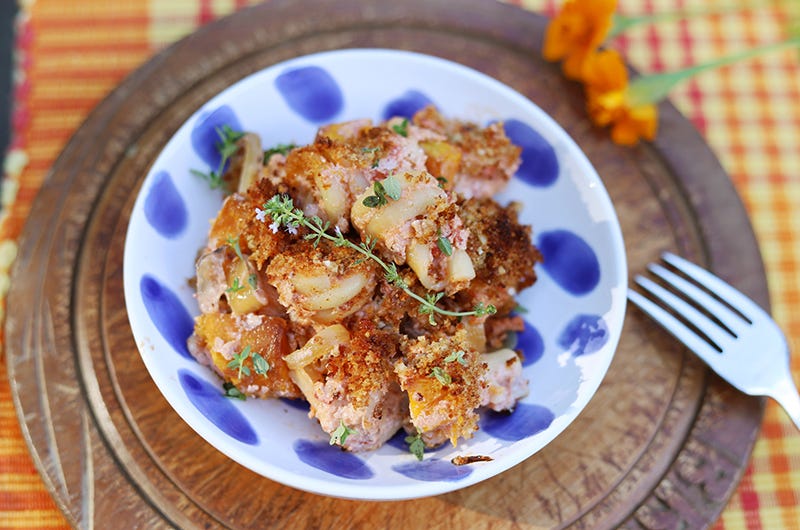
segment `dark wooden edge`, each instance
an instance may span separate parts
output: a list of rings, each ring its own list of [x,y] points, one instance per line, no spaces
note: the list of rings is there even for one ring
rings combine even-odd
[[[676,184],[683,187],[683,194],[700,229],[705,255],[690,257],[741,290],[769,312],[770,303],[766,272],[756,236],[743,203],[732,181],[712,150],[696,127],[683,116],[670,101],[659,104],[660,132],[651,146],[672,173],[684,177],[676,180]],[[741,403],[755,404],[757,414],[730,412],[736,422],[738,433],[748,433],[746,448],[730,487],[710,508],[711,520],[717,520],[733,494],[747,467],[747,462],[758,437],[766,403],[766,398],[746,396],[732,389],[730,385],[708,370],[709,385],[695,422],[687,438],[701,440],[725,453],[731,432],[715,430],[709,427],[715,425],[712,418],[720,413],[714,399],[714,394],[732,394]],[[643,504],[643,510],[659,509],[667,500],[656,493]],[[680,480],[673,467],[664,480]],[[730,260],[729,255],[742,256],[740,260]],[[686,457],[686,448],[675,459]],[[737,459],[735,455],[729,453],[728,458]],[[712,174],[722,178],[708,178]],[[694,355],[686,349],[686,355]],[[688,247],[680,250],[689,252]]]

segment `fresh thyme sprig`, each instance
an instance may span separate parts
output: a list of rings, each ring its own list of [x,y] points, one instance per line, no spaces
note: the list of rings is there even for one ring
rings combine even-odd
[[[207,180],[212,189],[220,188],[224,184],[223,177],[224,171],[229,160],[236,152],[238,148],[237,142],[244,136],[243,132],[234,131],[229,125],[224,125],[215,129],[220,139],[221,140],[214,145],[220,155],[220,161],[216,170],[212,170],[207,173],[194,169],[189,170],[191,173]]]
[[[244,364],[245,360],[249,357],[251,348],[248,344],[239,354],[234,354],[233,359],[228,363],[227,368],[238,369],[238,373],[237,375],[238,379],[241,379],[243,373],[246,377],[250,375],[250,369]]]
[[[451,317],[481,316],[495,314],[497,309],[493,306],[479,302],[472,311],[452,311],[440,308],[436,304],[444,296],[444,292],[429,293],[424,297],[414,293],[403,279],[394,263],[387,263],[374,253],[375,240],[371,238],[356,244],[346,239],[338,228],[333,235],[327,232],[331,223],[323,222],[318,216],[308,217],[298,208],[294,207],[292,198],[286,195],[277,194],[264,204],[264,209],[278,226],[296,229],[302,225],[312,232],[303,236],[308,240],[312,240],[316,246],[322,239],[328,240],[341,247],[346,246],[356,251],[375,262],[383,269],[385,279],[392,285],[402,290],[410,297],[420,303],[419,310],[420,314],[428,314],[430,325],[436,325],[435,314]]]

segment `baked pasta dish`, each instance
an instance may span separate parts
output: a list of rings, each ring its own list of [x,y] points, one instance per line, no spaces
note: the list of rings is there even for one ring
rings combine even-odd
[[[188,346],[193,355],[220,375],[229,397],[302,398],[310,404],[310,415],[339,447],[357,452],[376,449],[403,428],[409,444],[418,448],[471,437],[478,428],[479,409],[510,410],[529,392],[519,353],[508,347],[507,334],[523,330],[523,321],[516,313],[515,295],[536,281],[534,266],[542,257],[531,241],[531,228],[518,222],[519,203],[501,205],[491,197],[504,188],[520,164],[520,150],[506,137],[501,122],[482,127],[443,116],[430,106],[413,115],[413,119],[393,118],[379,124],[364,119],[324,126],[309,146],[283,146],[264,151],[258,135],[219,129],[220,171],[212,176],[229,191],[210,229],[207,244],[196,261],[196,296],[200,311]]]

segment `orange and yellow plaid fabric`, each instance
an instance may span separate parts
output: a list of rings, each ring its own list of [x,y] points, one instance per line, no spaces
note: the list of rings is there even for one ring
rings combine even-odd
[[[16,74],[16,106],[13,118],[13,141],[6,166],[0,217],[0,298],[7,292],[8,270],[16,254],[16,242],[30,205],[46,173],[68,139],[95,104],[129,73],[160,49],[205,23],[242,7],[252,0],[131,0],[119,3],[102,0],[19,0],[22,8],[18,23]],[[787,333],[794,355],[795,380],[800,380],[800,240],[800,54],[786,51],[702,75],[672,91],[672,100],[703,133],[733,179],[749,210],[766,263],[774,316]],[[773,0],[760,3],[738,1],[751,9],[731,10],[724,14],[698,15],[679,22],[667,22],[631,30],[614,43],[637,69],[648,72],[674,69],[770,41],[781,35],[792,10],[800,11],[797,0]],[[800,435],[777,406],[770,402],[752,460],[740,486],[714,529],[800,529]],[[37,474],[23,440],[12,405],[4,357],[0,353],[0,529],[35,528],[64,528],[68,526]],[[629,15],[680,10],[703,12],[737,5],[737,0],[620,0],[619,12]],[[551,14],[560,2],[553,0],[516,0],[521,7]]]

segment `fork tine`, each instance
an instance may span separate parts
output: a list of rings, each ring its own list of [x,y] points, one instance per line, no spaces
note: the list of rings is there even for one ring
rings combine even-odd
[[[733,333],[739,334],[741,326],[746,323],[741,317],[722,303],[702,289],[669,270],[657,264],[650,264],[648,268],[652,273],[668,283],[672,285],[696,302],[715,317],[729,330]]]
[[[667,311],[638,292],[628,289],[628,299],[646,313],[686,346],[698,355],[713,369],[721,357],[710,345],[682,322]]]
[[[754,319],[754,312],[752,309],[755,303],[728,283],[701,267],[687,260],[669,252],[662,253],[662,259],[666,262],[706,287],[742,314],[752,323]]]
[[[647,278],[640,276],[636,276],[636,283],[650,293],[655,297],[684,317],[694,325],[722,350],[732,339],[731,335],[726,332],[716,323],[693,306],[681,298]]]

